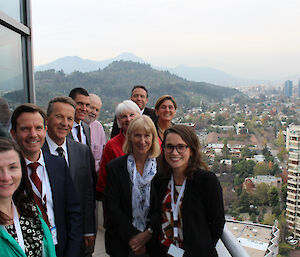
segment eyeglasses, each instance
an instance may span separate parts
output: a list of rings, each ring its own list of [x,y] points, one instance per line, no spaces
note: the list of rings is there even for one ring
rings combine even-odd
[[[175,147],[177,149],[175,150],[179,153],[183,153],[186,152],[186,151],[189,146],[188,145],[178,144],[180,145],[176,145],[166,144],[168,145],[164,145],[163,147],[166,153],[172,153]]]

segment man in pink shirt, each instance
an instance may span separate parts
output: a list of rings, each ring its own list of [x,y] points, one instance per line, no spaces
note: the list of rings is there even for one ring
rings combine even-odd
[[[102,155],[104,146],[106,142],[106,139],[104,130],[100,122],[97,120],[102,106],[102,102],[100,98],[100,97],[95,94],[89,94],[90,100],[90,104],[88,108],[88,116],[87,114],[84,121],[89,124],[91,135],[91,148],[95,161],[95,169],[98,175]]]

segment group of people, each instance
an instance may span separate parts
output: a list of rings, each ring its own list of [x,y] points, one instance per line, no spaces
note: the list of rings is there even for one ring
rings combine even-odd
[[[133,86],[130,100],[126,100],[116,106],[115,119],[110,139],[107,143],[102,125],[97,121],[102,104],[101,100],[97,95],[89,94],[84,88],[74,88],[68,96],[54,97],[48,104],[47,113],[34,104],[22,104],[15,109],[11,117],[11,138],[0,138],[0,244],[6,256],[68,256],[73,257],[92,256],[97,230],[97,216],[99,211],[95,204],[96,200],[103,201],[106,252],[113,257],[144,256],[217,256],[215,246],[222,234],[225,221],[221,186],[213,172],[209,172],[201,157],[200,146],[197,136],[191,128],[183,125],[175,125],[171,122],[176,113],[177,105],[175,99],[169,95],[163,95],[157,100],[154,110],[145,106],[149,99],[147,89],[141,85]]]

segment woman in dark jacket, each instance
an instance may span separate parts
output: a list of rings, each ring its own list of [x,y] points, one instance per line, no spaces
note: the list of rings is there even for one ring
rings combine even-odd
[[[144,256],[149,256],[151,249],[151,236],[152,231],[148,229],[148,222],[147,217],[150,206],[150,197],[151,181],[157,171],[156,164],[156,158],[161,152],[155,127],[152,121],[148,116],[143,115],[136,118],[129,124],[123,149],[126,155],[113,160],[107,165],[107,184],[104,191],[104,195],[105,215],[106,219],[105,226],[106,230],[105,237],[106,250],[109,255],[113,257]]]
[[[149,215],[151,219],[150,225],[154,232],[153,237],[159,238],[161,246],[156,255],[161,256],[178,256],[174,252],[179,252],[186,257],[201,257],[218,256],[215,247],[217,242],[221,236],[225,222],[222,192],[221,186],[214,173],[208,171],[206,166],[201,159],[200,144],[196,135],[192,129],[186,126],[180,125],[176,125],[164,131],[163,152],[161,156],[159,170],[152,182],[151,194],[152,192],[151,207]]]

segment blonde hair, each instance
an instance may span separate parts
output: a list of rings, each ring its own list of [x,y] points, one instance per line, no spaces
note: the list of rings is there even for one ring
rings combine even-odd
[[[136,130],[141,129],[145,129],[147,133],[151,133],[153,137],[152,140],[152,144],[149,157],[151,158],[155,158],[159,156],[161,152],[161,149],[158,141],[158,137],[156,129],[154,124],[150,117],[146,115],[141,115],[132,120],[129,125],[127,131],[125,143],[124,142],[123,149],[124,153],[129,154],[133,153],[132,143],[130,139],[130,137]]]

